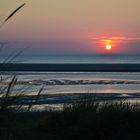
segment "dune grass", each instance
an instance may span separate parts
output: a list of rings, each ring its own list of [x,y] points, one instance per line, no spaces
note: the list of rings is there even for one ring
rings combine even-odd
[[[24,139],[29,140],[33,139],[36,140],[40,139],[43,140],[119,140],[126,140],[137,139],[140,135],[140,109],[134,107],[127,103],[119,102],[108,102],[104,103],[94,102],[89,101],[91,102],[86,102],[76,103],[69,105],[64,105],[63,111],[55,111],[33,112],[13,112],[7,115],[7,114],[0,115],[0,138],[4,138],[4,134],[7,132],[6,136],[10,135],[13,140],[20,140]],[[3,125],[6,130],[6,132],[2,129]],[[4,120],[6,121],[1,121]]]
[[[21,5],[8,15],[5,20],[1,23],[0,28],[10,19],[23,7],[27,4],[25,3],[24,3]]]
[[[140,110],[137,109],[126,103],[120,102],[119,104],[118,102],[114,103],[103,103],[102,105],[99,103],[89,102],[85,103],[79,103],[64,107],[64,110],[61,112],[55,112],[49,113],[49,115],[43,118],[40,123],[37,130],[37,135],[39,139],[40,136],[43,140],[45,138],[50,140],[52,139],[63,140],[68,139],[66,140],[75,139],[84,140],[88,139],[88,140],[92,139],[97,140],[114,140],[123,139],[121,140],[129,139],[133,139],[137,137],[139,135],[140,137],[140,120],[139,122],[140,116]]]

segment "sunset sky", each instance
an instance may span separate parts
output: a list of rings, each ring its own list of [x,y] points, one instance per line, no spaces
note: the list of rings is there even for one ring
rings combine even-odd
[[[33,53],[60,54],[84,54],[88,53],[92,54],[101,53],[108,53],[105,47],[104,40],[111,40],[111,44],[112,48],[111,53],[129,53],[133,54],[140,53],[140,0],[19,0],[4,0],[0,2],[0,20],[1,22],[14,10],[24,2],[27,4],[21,10],[0,29],[0,42],[5,41],[18,42],[22,44],[22,46],[29,45],[29,52]]]

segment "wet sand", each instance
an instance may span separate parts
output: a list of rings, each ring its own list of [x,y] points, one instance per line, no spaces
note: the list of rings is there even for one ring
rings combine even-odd
[[[63,94],[52,94],[42,95],[37,99],[39,100],[35,100],[37,95],[25,95],[21,96],[15,100],[14,101],[12,104],[15,105],[29,105],[27,104],[31,103],[35,105],[52,104],[66,104],[79,102],[87,100],[91,101],[127,101],[131,100],[131,102],[137,103],[138,100],[139,102],[140,97],[140,93],[130,93],[126,94],[114,93],[113,94],[107,93],[81,93],[67,93]],[[9,100],[14,97],[10,96],[12,97],[9,97]],[[4,98],[2,97],[1,99],[0,97],[0,101]]]

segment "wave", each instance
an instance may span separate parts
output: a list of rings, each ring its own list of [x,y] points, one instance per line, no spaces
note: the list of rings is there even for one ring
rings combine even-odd
[[[21,84],[36,85],[84,85],[99,84],[104,84],[102,85],[111,84],[111,85],[118,84],[140,84],[140,81],[136,80],[138,81],[127,80],[129,81],[123,80],[73,80],[59,79],[60,80],[56,79],[51,79],[49,80],[32,80],[22,81],[18,81],[17,84]]]

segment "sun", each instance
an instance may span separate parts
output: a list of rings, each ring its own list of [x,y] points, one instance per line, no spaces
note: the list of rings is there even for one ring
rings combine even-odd
[[[107,51],[111,51],[112,49],[112,40],[108,39],[104,39],[106,40],[103,40],[105,47],[106,52]]]
[[[112,46],[109,44],[105,46],[105,49],[109,51],[112,49]]]

